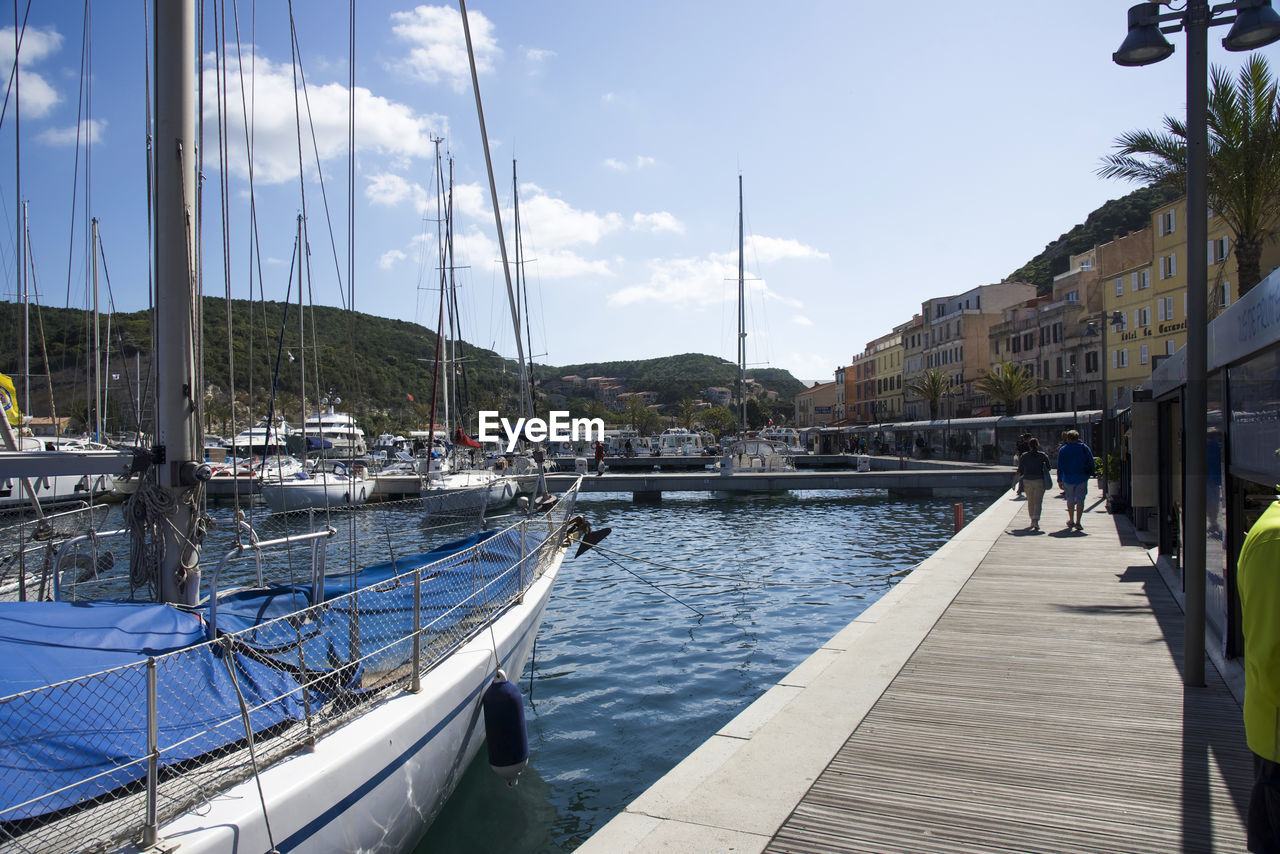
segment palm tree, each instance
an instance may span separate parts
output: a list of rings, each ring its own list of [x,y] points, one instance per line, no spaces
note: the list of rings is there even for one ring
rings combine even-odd
[[[1245,294],[1261,280],[1261,255],[1265,242],[1274,239],[1280,226],[1280,99],[1267,62],[1261,55],[1251,55],[1234,84],[1228,71],[1213,67],[1208,104],[1209,149],[1207,167],[1207,192],[1209,205],[1226,223],[1234,235],[1240,294]],[[1116,139],[1117,153],[1105,157],[1098,174],[1147,184],[1164,183],[1185,191],[1187,155],[1185,120],[1164,116],[1164,132],[1132,131]]]
[[[919,376],[904,384],[904,390],[913,394],[918,398],[928,403],[930,415],[930,420],[937,420],[941,406],[941,399],[950,392],[951,384],[950,378],[940,369],[932,368],[926,370]]]
[[[1045,386],[1037,381],[1030,372],[1008,361],[1003,361],[988,371],[975,382],[975,389],[987,397],[1004,405],[1007,414],[1013,414],[1019,401],[1042,390]]]

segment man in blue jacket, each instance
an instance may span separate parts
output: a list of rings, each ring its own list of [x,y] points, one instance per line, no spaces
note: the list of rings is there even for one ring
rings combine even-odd
[[[1058,451],[1056,467],[1059,481],[1063,487],[1067,506],[1068,518],[1067,529],[1082,531],[1082,516],[1088,481],[1095,473],[1095,465],[1093,456],[1087,444],[1081,442],[1079,432],[1072,429],[1065,434],[1065,442]]]

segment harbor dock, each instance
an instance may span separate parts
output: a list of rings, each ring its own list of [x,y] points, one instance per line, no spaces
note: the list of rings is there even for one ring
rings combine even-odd
[[[1003,467],[957,465],[945,469],[854,472],[781,471],[777,472],[742,471],[725,476],[716,471],[631,473],[607,471],[602,476],[590,475],[583,478],[581,492],[630,492],[637,497],[658,498],[662,493],[695,491],[721,493],[781,492],[791,490],[878,489],[902,496],[946,495],[973,489],[993,489],[1009,487],[1012,469]],[[572,482],[576,475],[550,474],[546,479],[553,490],[562,489]]]
[[[1238,664],[1209,656],[1204,687],[1183,686],[1183,619],[1176,589],[1125,518],[1106,514],[1095,490],[1086,506],[1083,533],[1066,531],[1063,500],[1046,495],[1042,534],[1028,532],[1025,502],[1006,493],[884,596],[636,799],[577,850],[588,853],[629,851],[732,852],[1244,851],[1244,819],[1253,771],[1241,720],[1242,678]]]

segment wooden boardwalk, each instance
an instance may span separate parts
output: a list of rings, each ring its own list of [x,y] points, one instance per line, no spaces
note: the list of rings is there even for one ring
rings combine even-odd
[[[581,847],[582,854],[637,852],[948,852],[1107,852],[1243,852],[1243,821],[1252,773],[1238,703],[1210,661],[1206,661],[1206,687],[1184,688],[1181,678],[1184,615],[1126,520],[1108,516],[1095,504],[1085,513],[1085,533],[1066,532],[1062,499],[1045,497],[1044,533],[1028,533],[1025,504],[1006,493],[936,554],[634,801]]]
[[[1051,494],[1045,501],[1046,535],[1022,532],[1023,513],[994,545],[951,605],[770,842],[769,852],[1243,852],[1242,823],[1252,771],[1238,706],[1212,664],[1206,668],[1207,687],[1184,689],[1180,677],[1184,621],[1179,607],[1143,551],[1123,538],[1116,521],[1096,511],[1085,515],[1086,535],[1057,530],[1066,514]]]

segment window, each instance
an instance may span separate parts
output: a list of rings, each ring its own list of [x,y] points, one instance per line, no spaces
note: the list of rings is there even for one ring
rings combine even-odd
[[[1175,212],[1172,210],[1160,215],[1159,216],[1159,235],[1164,236],[1175,232]]]
[[[1158,321],[1173,321],[1173,297],[1162,297],[1157,300],[1157,317]]]
[[[1064,369],[1063,360],[1061,356],[1056,358],[1056,377],[1060,379],[1064,377]]]
[[[1176,351],[1176,345],[1174,340],[1170,339],[1166,341],[1166,355],[1173,355]]]
[[[1144,344],[1140,346],[1140,364],[1145,365],[1149,363],[1149,350],[1148,345]]]
[[[1149,306],[1145,306],[1135,310],[1135,325],[1141,327],[1149,326],[1151,322],[1150,320],[1151,314]]]
[[[1078,302],[1078,291],[1071,291],[1066,294],[1066,300],[1069,302]]]
[[[1170,253],[1170,255],[1162,256],[1160,260],[1161,279],[1166,279],[1171,278],[1176,275],[1176,253]]]
[[[1023,345],[1024,349],[1029,350],[1033,349],[1035,345],[1035,333],[1026,333],[1023,337]]]
[[[1117,277],[1114,284],[1116,296],[1123,296],[1124,290],[1123,277]]]
[[[1139,272],[1139,289],[1144,289],[1150,286],[1150,269],[1144,269]]]
[[[1128,367],[1128,353],[1127,348],[1122,348],[1113,352],[1113,367],[1117,368]]]
[[[1222,284],[1220,291],[1220,307],[1227,307],[1230,303],[1230,282],[1224,281]]]
[[[1229,249],[1229,238],[1225,236],[1218,239],[1209,241],[1208,254],[1208,263],[1213,264],[1223,263],[1227,260]]]
[[[1086,373],[1096,373],[1099,369],[1099,353],[1095,351],[1090,351],[1085,354],[1085,369]]]
[[[1050,378],[1050,364],[1047,359],[1043,361],[1043,372],[1042,377],[1046,379]]]
[[[1061,321],[1052,325],[1052,340],[1055,344],[1061,341],[1062,326]]]

